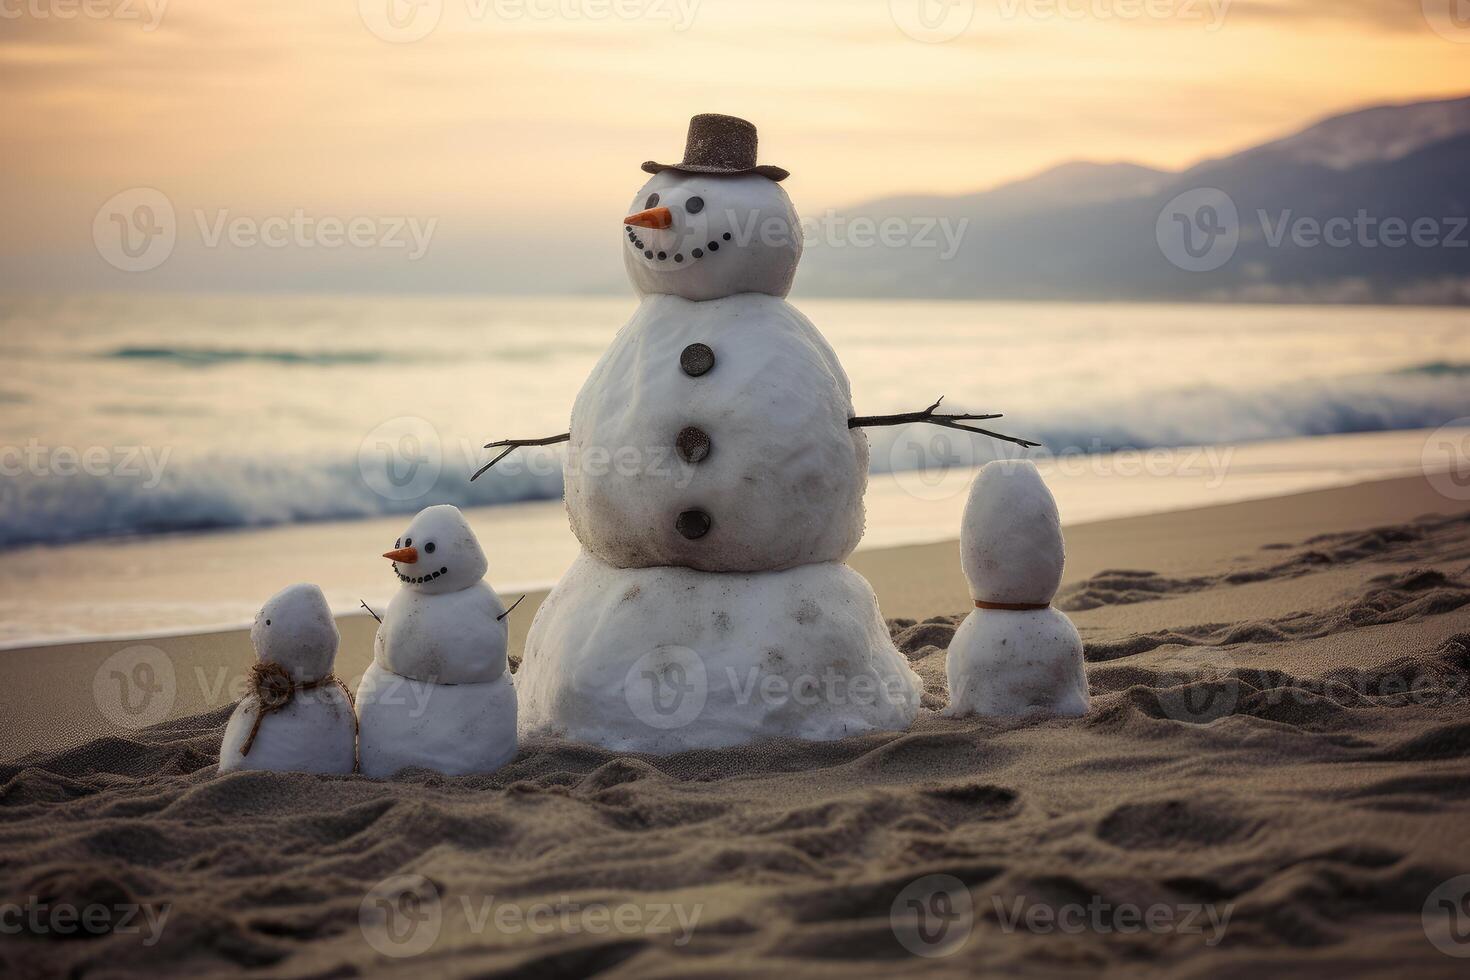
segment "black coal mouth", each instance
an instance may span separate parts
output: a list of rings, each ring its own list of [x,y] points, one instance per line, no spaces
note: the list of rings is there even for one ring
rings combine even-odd
[[[431,573],[416,577],[403,574],[399,568],[398,562],[393,562],[393,570],[402,583],[407,584],[420,584],[437,579],[444,575],[447,575],[448,569],[446,565],[440,569]]]
[[[712,239],[703,246],[694,248],[686,255],[682,250],[670,253],[666,250],[656,250],[646,245],[636,227],[630,225],[625,227],[630,245],[642,253],[645,259],[658,263],[671,261],[676,265],[683,264],[688,260],[698,260],[719,251],[722,243],[731,241],[733,236],[730,232],[725,232],[718,240]]]

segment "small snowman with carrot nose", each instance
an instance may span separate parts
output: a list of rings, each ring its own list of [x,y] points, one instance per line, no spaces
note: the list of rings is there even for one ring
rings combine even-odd
[[[387,608],[376,636],[374,662],[365,673],[356,695],[360,723],[359,754],[361,771],[369,777],[386,778],[407,767],[422,767],[450,775],[493,772],[512,759],[517,751],[517,704],[507,660],[506,608],[485,580],[489,562],[463,514],[451,504],[421,510],[386,557],[402,587]]]

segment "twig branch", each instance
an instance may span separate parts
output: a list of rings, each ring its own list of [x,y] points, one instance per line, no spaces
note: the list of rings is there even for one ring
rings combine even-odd
[[[500,454],[476,471],[470,478],[472,482],[512,452],[517,448],[552,445],[570,440],[570,432],[538,439],[512,440],[503,440],[487,444],[482,448],[495,448],[506,447]]]
[[[504,619],[527,597],[524,593],[520,598],[501,614],[495,618],[499,621]]]
[[[380,624],[382,623],[382,619],[367,605],[365,601],[360,600],[360,605]]]
[[[1009,436],[976,426],[961,424],[966,421],[984,420],[1004,417],[1000,414],[935,414],[943,399],[942,395],[935,403],[920,411],[879,416],[858,416],[848,420],[848,428],[903,425],[913,423],[926,423],[973,433],[1026,447],[1039,447],[1039,443],[1017,437]]]
[[[1039,443],[1017,437],[1006,435],[976,426],[962,424],[965,422],[1001,418],[1002,414],[935,414],[943,399],[942,395],[935,403],[920,411],[879,416],[858,416],[848,420],[848,428],[890,426],[921,422],[974,433],[1025,447],[1039,447]],[[470,478],[472,482],[490,469],[517,448],[546,446],[570,441],[570,432],[536,439],[513,439],[496,441],[485,445],[486,449],[503,448],[501,452],[474,473]]]

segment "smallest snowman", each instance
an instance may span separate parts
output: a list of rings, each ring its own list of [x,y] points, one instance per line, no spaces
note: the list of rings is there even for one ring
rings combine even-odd
[[[976,607],[958,628],[949,647],[946,665],[950,700],[946,715],[1022,716],[1026,715],[1083,716],[1090,707],[1081,640],[1070,619],[1050,605],[1061,582],[1064,562],[1063,537],[1056,503],[1033,462],[999,460],[983,466],[973,482],[964,513],[961,532],[961,561]]]
[[[258,659],[251,672],[251,690],[240,702],[227,724],[220,753],[219,772],[247,769],[333,774],[352,774],[356,759],[356,718],[348,689],[332,674],[340,636],[325,596],[316,585],[303,583],[287,587],[267,601],[252,623],[251,638]]]

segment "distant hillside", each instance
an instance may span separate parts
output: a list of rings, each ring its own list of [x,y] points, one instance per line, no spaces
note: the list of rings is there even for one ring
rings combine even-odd
[[[1145,195],[1164,185],[1175,174],[1130,163],[1098,163],[1076,161],[1058,165],[1034,175],[986,191],[964,196],[913,195],[885,198],[868,203],[853,211],[871,215],[935,214],[938,207],[946,207],[945,213],[973,217],[1023,211],[1046,206],[1063,199],[1078,204]]]
[[[1326,119],[1295,134],[1172,174],[1128,163],[1070,163],[984,193],[954,197],[901,197],[868,202],[842,211],[843,218],[902,219],[917,232],[936,219],[954,231],[967,221],[954,254],[947,258],[941,234],[935,247],[825,247],[820,239],[810,243],[797,284],[806,295],[1022,299],[1215,300],[1470,303],[1470,102],[1469,98],[1369,108]],[[1197,249],[1214,240],[1236,243],[1232,254],[1223,244],[1203,271],[1187,271],[1169,257],[1199,268],[1183,251],[1186,226]],[[1235,208],[1233,223],[1222,201],[1202,189],[1221,190]]]

